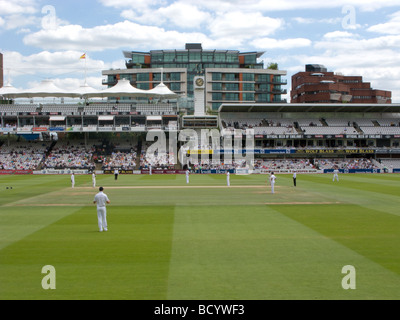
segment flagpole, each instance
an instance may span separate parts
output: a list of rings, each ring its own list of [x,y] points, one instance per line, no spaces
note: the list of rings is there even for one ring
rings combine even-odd
[[[87,78],[87,65],[86,61],[87,59],[85,54],[85,60],[84,58],[85,62],[85,85],[87,84],[87,80],[86,82]]]

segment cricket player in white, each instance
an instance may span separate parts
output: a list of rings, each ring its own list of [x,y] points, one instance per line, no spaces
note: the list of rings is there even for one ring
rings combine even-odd
[[[75,185],[75,177],[73,172],[71,175],[71,183],[73,189]]]
[[[293,179],[294,187],[296,187],[296,184],[297,174],[295,170],[293,173]]]
[[[189,184],[189,170],[186,170],[186,183]]]
[[[340,170],[336,169],[332,172],[334,172],[333,179],[334,182],[336,178],[337,181],[339,181],[339,177],[338,176],[339,171]]]
[[[227,182],[227,186],[230,186],[230,172],[228,171],[226,172]]]
[[[98,222],[99,230],[101,233],[104,229],[104,231],[108,231],[107,225],[106,212],[106,204],[107,204],[111,203],[106,194],[103,193],[103,187],[99,187],[99,193],[97,193],[94,199],[93,203],[98,205],[97,206],[97,210]]]
[[[271,193],[274,194],[274,188],[276,177],[274,174],[274,172],[271,172],[270,179],[269,178],[271,187]]]
[[[94,172],[92,174],[92,183],[94,189],[96,186],[96,176]]]

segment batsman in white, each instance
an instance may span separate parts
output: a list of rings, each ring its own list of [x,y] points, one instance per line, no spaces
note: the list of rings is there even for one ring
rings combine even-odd
[[[101,233],[104,229],[104,231],[108,231],[107,220],[107,215],[106,204],[107,204],[111,203],[107,195],[103,192],[104,188],[100,186],[99,190],[99,193],[96,194],[93,203],[98,205],[97,206],[97,210],[98,222],[99,230]]]
[[[189,184],[189,175],[190,173],[188,169],[186,171],[186,183]]]

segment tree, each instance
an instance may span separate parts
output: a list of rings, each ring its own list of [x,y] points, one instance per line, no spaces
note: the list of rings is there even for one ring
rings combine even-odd
[[[278,70],[278,63],[271,62],[271,64],[270,62],[267,66],[267,69],[276,70]]]

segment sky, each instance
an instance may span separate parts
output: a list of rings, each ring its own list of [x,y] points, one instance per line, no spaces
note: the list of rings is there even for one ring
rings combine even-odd
[[[362,76],[365,82],[370,82],[372,88],[392,91],[392,103],[400,103],[400,0],[340,0],[332,1],[310,0],[137,0],[84,0],[80,1],[16,0],[0,0],[0,51],[4,57],[4,81],[20,89],[32,88],[45,79],[53,79],[56,85],[68,89],[74,89],[85,83],[97,89],[104,89],[102,70],[125,69],[125,59],[121,51],[147,51],[161,49],[184,49],[186,43],[201,43],[204,49],[229,49],[244,52],[261,51],[266,53],[259,59],[264,61],[265,68],[271,62],[278,63],[279,69],[287,71],[287,95],[283,97],[290,101],[291,75],[305,70],[305,64],[322,64],[330,71],[350,75]],[[87,59],[79,59],[85,52]]]

